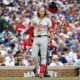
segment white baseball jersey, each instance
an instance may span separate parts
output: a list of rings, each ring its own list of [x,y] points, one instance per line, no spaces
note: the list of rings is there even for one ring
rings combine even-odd
[[[52,23],[50,19],[46,17],[45,17],[41,20],[37,17],[33,18],[32,20],[34,27],[34,36],[43,35],[48,35],[48,27],[51,27],[52,25]]]

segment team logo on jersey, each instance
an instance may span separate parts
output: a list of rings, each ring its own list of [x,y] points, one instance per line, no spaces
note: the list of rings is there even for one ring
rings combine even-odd
[[[34,26],[38,28],[45,28],[47,27],[41,24],[35,23],[34,22]]]

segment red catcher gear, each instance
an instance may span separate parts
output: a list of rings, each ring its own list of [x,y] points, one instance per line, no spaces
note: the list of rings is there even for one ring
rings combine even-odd
[[[40,72],[39,76],[40,78],[44,77],[44,73],[46,65],[45,64],[41,64],[40,67]]]
[[[55,2],[50,2],[48,8],[49,12],[54,13],[55,13],[59,10],[58,9]]]
[[[28,40],[23,42],[23,46],[25,50],[26,48],[26,46],[32,46],[32,42],[33,34],[34,27],[30,27],[29,30],[29,36]],[[30,23],[29,24],[30,26]]]
[[[32,39],[33,35],[33,33],[34,27],[30,27],[29,32],[29,39]]]

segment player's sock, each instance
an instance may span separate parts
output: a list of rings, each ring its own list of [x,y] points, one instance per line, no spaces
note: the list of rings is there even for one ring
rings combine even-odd
[[[40,71],[39,76],[40,78],[44,77],[44,73],[46,65],[45,64],[41,64],[40,67]]]

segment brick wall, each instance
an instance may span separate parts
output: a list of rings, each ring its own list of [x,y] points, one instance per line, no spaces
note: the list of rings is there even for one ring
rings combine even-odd
[[[76,76],[77,75],[77,71],[75,67],[73,66],[68,66],[60,67],[62,66],[59,66],[55,67],[49,67],[48,70],[49,71],[57,72],[58,73],[58,77],[65,77]]]
[[[31,72],[34,68],[34,66],[29,66],[31,67],[0,67],[0,77],[24,77],[24,73]],[[64,77],[69,76],[67,77],[72,76],[76,76],[77,72],[76,73],[76,68],[75,67],[71,67],[67,66],[69,67],[48,67],[48,71],[51,72],[58,73],[58,77]]]

